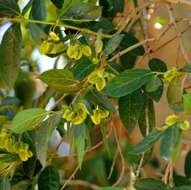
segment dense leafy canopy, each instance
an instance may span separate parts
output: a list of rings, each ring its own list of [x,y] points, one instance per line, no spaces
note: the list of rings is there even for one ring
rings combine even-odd
[[[136,0],[131,1],[125,0],[31,0],[27,1],[7,0],[0,0],[0,26],[10,25],[3,34],[0,46],[0,190],[73,190],[78,189],[111,190],[191,190],[191,151],[187,151],[184,164],[184,176],[175,170],[176,162],[183,149],[184,135],[190,125],[188,119],[191,109],[191,99],[190,86],[185,86],[186,79],[190,77],[191,69],[181,38],[176,22],[181,22],[172,15],[174,3],[186,1],[165,0],[161,1],[145,1],[145,6]],[[159,57],[155,57],[150,42],[159,40],[172,25],[177,33],[174,39],[179,38],[179,47],[186,62],[184,66],[170,68],[167,63]],[[167,6],[170,20],[166,30],[155,38],[148,38],[148,21],[159,4]],[[156,125],[155,103],[160,101],[163,94],[173,114],[166,116],[162,126]],[[153,178],[147,177],[143,170],[144,165],[155,168],[158,177]],[[158,25],[166,23],[163,18],[158,18]],[[42,63],[33,57],[48,58]],[[146,66],[141,64],[145,57],[148,57]],[[157,154],[154,147],[159,146]],[[53,66],[48,68],[50,60]],[[157,49],[163,48],[164,44]],[[131,12],[129,7],[133,7]]]

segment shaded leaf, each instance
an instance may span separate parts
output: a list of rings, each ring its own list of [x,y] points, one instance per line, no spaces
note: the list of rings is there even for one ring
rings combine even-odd
[[[65,3],[64,4],[62,10],[60,10],[60,19],[78,19],[90,21],[91,20],[95,20],[101,16],[102,11],[102,7],[97,5],[96,6],[96,2],[83,2],[78,0],[70,1],[72,0],[67,0],[63,2]]]
[[[28,188],[30,185],[30,181],[28,180],[21,180],[23,181],[19,181],[16,185],[15,183],[11,188],[11,190],[28,190]]]
[[[100,190],[124,190],[124,188],[118,187],[101,187]]]
[[[18,16],[20,12],[19,6],[18,6],[16,1],[14,0],[0,0],[0,11],[1,15],[6,16]]]
[[[11,185],[9,181],[8,177],[0,177],[0,189],[3,190],[11,190]]]
[[[167,98],[169,105],[172,110],[176,112],[180,112],[183,111],[183,107],[182,90],[182,82],[181,78],[177,78],[177,79],[172,80],[169,84],[167,91]]]
[[[159,131],[155,129],[151,132],[145,137],[144,138],[140,143],[136,145],[132,151],[132,153],[134,153],[139,154],[144,152],[152,147],[154,143],[158,140],[163,136],[163,132]]]
[[[136,190],[166,190],[168,189],[166,185],[160,180],[156,179],[146,178],[145,179],[141,179],[136,181],[135,186]]]
[[[186,177],[191,178],[191,151],[187,153],[189,154],[186,155],[186,157],[184,165],[184,172],[186,176]]]
[[[38,20],[44,20],[46,17],[46,13],[45,0],[33,0],[31,12],[29,13],[31,13],[30,17],[33,19]]]
[[[191,64],[188,64],[182,68],[181,71],[184,72],[191,73]]]
[[[150,70],[138,69],[134,69],[130,70],[126,70],[114,78],[108,83],[107,84],[103,92],[110,96],[117,97],[122,97],[131,93],[140,88],[150,80],[152,76],[152,72],[148,71]]]
[[[56,90],[63,92],[69,92],[76,91],[77,89],[77,82],[74,80],[72,72],[68,71],[70,70],[58,69],[52,69],[54,70],[49,70],[45,72],[40,75],[40,79],[48,85]]]
[[[144,88],[145,93],[152,99],[157,102],[159,102],[159,100],[160,100],[164,90],[164,82],[159,78],[157,78],[161,81],[160,82],[157,89],[153,91],[149,92]],[[148,88],[150,87],[147,85],[145,85],[149,87]]]
[[[51,0],[54,5],[58,8],[61,9],[63,5],[64,1],[65,0]]]
[[[59,190],[60,182],[58,170],[52,166],[47,166],[40,174],[38,180],[38,189],[41,190]]]
[[[48,113],[44,109],[38,108],[32,108],[20,112],[14,117],[12,122],[12,126],[11,130],[15,133],[22,133],[28,130],[32,130],[33,129],[40,124],[44,120]]]
[[[152,131],[152,130],[155,126],[156,121],[155,120],[155,113],[154,104],[152,99],[146,96],[143,98],[145,98],[144,103],[144,107],[143,105],[144,109],[142,111],[141,117],[139,117],[138,122],[140,130],[143,136],[145,136],[147,132],[147,128],[149,132]]]
[[[77,154],[78,164],[80,168],[81,168],[83,160],[83,159],[85,152],[85,147],[86,135],[87,137],[86,133],[86,129],[87,127],[84,123],[80,124],[82,125],[74,126],[74,137],[75,145],[77,150]]]
[[[179,129],[177,125],[171,127],[170,128],[165,131],[164,130],[162,141],[161,139],[160,148],[160,154],[163,159],[167,160],[171,159],[173,151],[177,143],[177,142],[179,135]]]
[[[191,110],[191,94],[185,94],[183,95],[183,99],[184,111],[186,112],[190,112]]]
[[[138,43],[140,41],[130,32],[126,33],[123,34],[125,35],[122,41],[121,42],[120,47],[124,49],[128,48],[133,45]],[[136,57],[136,56],[140,56],[144,54],[145,52],[144,47],[142,46],[140,46],[134,49],[127,53],[129,54]]]
[[[0,87],[7,88],[9,89],[12,88],[15,82],[19,70],[20,52],[21,35],[20,26],[15,24],[16,25],[12,25],[6,32],[3,37],[3,38],[2,42],[0,46],[0,59],[1,57],[0,66]]]
[[[165,61],[164,63],[161,59],[155,58],[154,58],[150,60],[149,63],[149,67],[152,71],[159,72],[166,72],[167,71],[167,67]]]
[[[153,76],[155,77],[152,77],[150,81],[145,85],[145,90],[149,93],[155,92],[155,91],[159,89],[160,86],[162,86],[162,82],[160,78]]]
[[[108,110],[112,112],[115,112],[115,107],[113,105],[105,95],[100,92],[99,92],[94,88],[90,90],[89,90],[86,95],[85,98],[89,100],[92,104],[97,105],[104,109]]]
[[[121,42],[124,36],[123,34],[117,34],[113,36],[107,43],[103,52],[107,55],[110,55],[111,54],[117,49]]]
[[[144,98],[140,90],[134,92],[133,93],[123,97],[119,98],[119,112],[120,118],[123,124],[127,129],[130,133],[131,132],[135,125],[137,120],[139,119],[140,115],[143,110],[144,102]]]
[[[77,62],[73,68],[74,79],[75,78],[77,80],[82,80],[87,76],[95,69],[96,65],[94,64],[88,59],[82,58],[84,59],[81,59]]]
[[[35,145],[36,153],[37,157],[41,163],[43,167],[45,166],[47,157],[48,150],[48,146],[49,140],[51,136],[52,133],[56,127],[56,125],[59,120],[59,118],[57,117],[50,117],[49,119],[44,122],[40,125],[39,129],[35,130]]]

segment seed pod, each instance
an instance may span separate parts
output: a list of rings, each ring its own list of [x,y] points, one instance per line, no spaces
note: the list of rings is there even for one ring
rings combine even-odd
[[[44,41],[43,42],[40,46],[39,50],[40,54],[45,55],[49,53],[53,47],[53,43],[52,42]]]
[[[173,114],[173,115],[168,116],[165,121],[165,123],[167,126],[171,126],[177,123],[178,121],[179,123],[179,119],[178,116],[177,116]]]
[[[92,54],[91,48],[90,47],[86,45],[82,45],[81,48],[81,50],[83,54],[84,55],[88,57],[90,57]]]
[[[98,77],[96,84],[95,85],[97,90],[100,91],[106,86],[106,80],[105,79],[100,77],[99,79]]]
[[[93,110],[93,114],[90,116],[92,121],[95,125],[97,125],[101,123],[102,117],[99,110],[98,109],[94,109],[96,110]]]
[[[67,51],[67,55],[71,58],[76,59],[74,60],[79,60],[82,56],[82,51],[78,44],[74,44],[76,45],[72,45],[68,47]]]
[[[50,37],[53,41],[58,42],[60,40],[59,36],[55,33],[51,31],[49,34]]]
[[[190,125],[188,121],[186,120],[182,123],[180,123],[180,129],[184,130],[188,130],[190,127]]]
[[[98,54],[102,51],[103,47],[103,41],[99,39],[97,41],[96,39],[95,46],[96,54]]]

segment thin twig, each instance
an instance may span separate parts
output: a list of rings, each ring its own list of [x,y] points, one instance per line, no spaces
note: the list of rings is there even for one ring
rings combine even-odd
[[[119,152],[118,149],[117,149],[114,156],[111,168],[110,169],[109,175],[108,175],[107,179],[110,179],[112,175],[114,168],[114,167],[116,163]]]
[[[75,176],[79,169],[79,166],[77,166],[71,175],[64,183],[60,189],[60,190],[64,190],[64,189],[70,182]]]
[[[27,19],[23,17],[11,18],[4,18],[0,17],[0,21],[7,21],[21,23],[30,23],[46,25],[55,25],[56,23],[56,26],[74,30],[79,31],[83,33],[84,33],[96,36],[98,35],[98,33],[85,28],[82,28],[74,26],[69,25],[59,22],[59,23],[47,21],[43,21],[31,19]],[[112,36],[113,35],[105,34],[101,34],[101,37],[104,38],[111,38]]]
[[[117,133],[115,128],[113,128],[114,130],[114,136],[117,144],[117,148],[121,159],[121,172],[119,177],[115,183],[114,182],[113,186],[117,186],[121,181],[122,180],[125,173],[125,159],[124,159],[121,147]]]
[[[166,4],[170,20],[170,24],[171,22],[174,26],[175,32],[176,30],[177,37],[179,41],[180,47],[180,49],[185,61],[187,62],[185,63],[189,63],[190,61],[189,56],[187,54],[186,50],[185,50],[181,34],[178,29],[177,24],[173,15],[173,10],[171,5],[170,4]]]

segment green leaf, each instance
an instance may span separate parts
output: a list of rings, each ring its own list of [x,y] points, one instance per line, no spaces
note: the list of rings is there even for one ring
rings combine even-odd
[[[87,125],[86,127],[85,123],[83,123],[80,125],[74,126],[74,137],[75,145],[77,150],[77,154],[78,164],[80,168],[81,168],[85,152],[85,143],[87,135],[86,136],[86,131]]]
[[[132,153],[134,153],[139,154],[144,152],[152,147],[154,143],[158,140],[163,136],[163,132],[159,131],[155,129],[145,137],[144,138],[138,145],[136,145],[132,151]]]
[[[144,110],[143,108],[142,113],[138,120],[139,128],[143,136],[145,136],[147,132],[148,129],[149,132],[152,131],[155,126],[156,121],[155,120],[155,113],[154,104],[152,99],[146,96],[143,98],[145,98],[144,103]]]
[[[154,92],[159,89],[160,86],[162,86],[162,82],[160,78],[153,76],[155,77],[152,77],[150,81],[145,85],[145,90],[149,93]]]
[[[149,67],[152,71],[159,72],[166,72],[167,71],[167,67],[165,61],[164,63],[161,59],[155,58],[154,58],[150,60],[149,63]]]
[[[173,176],[174,182],[174,184],[176,187],[189,186],[190,188],[191,184],[191,180],[188,178],[187,177],[174,174]]]
[[[51,136],[52,133],[56,127],[56,125],[58,121],[58,117],[50,117],[49,119],[44,122],[40,125],[39,129],[35,130],[35,145],[36,153],[37,157],[41,163],[43,167],[45,166],[47,157],[48,150],[48,146],[49,140]]]
[[[63,7],[60,11],[60,18],[61,20],[66,19],[79,19],[83,21],[88,21],[95,20],[100,17],[101,17],[102,11],[102,7],[97,5],[96,6],[96,2],[85,2],[77,0],[65,0],[64,3]]]
[[[74,76],[74,78],[77,80],[82,80],[87,76],[95,69],[96,65],[94,64],[88,59],[82,58],[84,59],[81,59],[77,62],[73,68],[73,71],[72,69]]]
[[[63,92],[73,92],[77,90],[77,84],[76,80],[74,80],[73,74],[69,70],[59,69],[52,69],[54,70],[49,70],[45,72],[40,75],[40,79],[48,85],[58,91]]]
[[[35,84],[34,79],[32,79],[31,73],[20,71],[18,75],[17,79],[14,86],[16,97],[18,97],[21,102],[21,104],[25,107],[23,108],[31,107],[33,102],[33,98],[36,88]]]
[[[169,190],[190,190],[191,188],[191,186],[182,186],[180,187],[174,187]]]
[[[115,107],[113,105],[105,95],[100,92],[99,92],[94,88],[90,90],[89,90],[86,95],[85,98],[92,103],[92,104],[97,105],[104,109],[108,110],[112,112],[115,112]]]
[[[167,89],[167,98],[169,105],[172,110],[176,112],[180,112],[183,111],[183,107],[182,90],[182,82],[181,78],[179,78],[172,80],[169,84],[169,85]]]
[[[108,83],[107,84],[103,92],[110,96],[117,97],[122,97],[131,93],[140,88],[145,84],[151,79],[153,74],[149,70],[141,69],[134,69],[130,70],[126,70],[120,74],[118,75]]]
[[[100,0],[100,4],[103,8],[103,16],[106,17],[114,17],[117,13],[122,12],[123,12],[125,3],[125,0]]]
[[[107,55],[109,55],[113,53],[119,46],[124,36],[123,34],[117,34],[113,36],[107,43],[105,48],[103,52]]]
[[[1,153],[0,151],[0,161],[3,162],[9,163],[19,160],[19,158],[16,154],[6,153],[1,152],[3,153]]]
[[[185,94],[183,95],[183,99],[184,111],[186,112],[190,112],[191,110],[191,94]]]
[[[134,186],[135,186],[136,190],[166,190],[168,189],[166,185],[160,180],[156,179],[146,178],[145,179],[141,179],[137,181],[136,182]]]
[[[7,30],[3,37],[3,38],[2,42],[0,46],[0,59],[1,57],[0,66],[0,87],[6,88],[8,89],[12,88],[14,84],[18,74],[19,69],[20,53],[21,34],[20,27],[18,24],[14,24]]]
[[[152,99],[157,102],[159,101],[163,93],[164,88],[164,84],[162,80],[158,77],[154,76],[155,77],[152,77],[150,81],[144,86],[144,90],[147,95]]]
[[[54,5],[59,9],[61,9],[63,5],[64,1],[65,0],[51,0]]]
[[[191,64],[188,64],[181,69],[182,72],[191,73]]]
[[[126,33],[123,34],[125,35],[122,41],[121,42],[120,47],[123,49],[129,48],[129,47],[138,43],[140,41],[130,32]],[[127,53],[129,54],[136,57],[139,56],[143,55],[145,52],[144,47],[142,46],[140,46],[134,49]]]
[[[45,168],[40,174],[38,180],[38,189],[41,190],[59,190],[60,182],[58,170],[52,166],[49,166]]]
[[[45,0],[34,0],[32,6],[31,13],[30,11],[31,15],[30,13],[30,18],[37,20],[44,20],[46,17],[46,13]]]
[[[24,132],[28,130],[32,130],[33,129],[41,123],[42,123],[46,116],[47,116],[48,112],[47,113],[44,109],[38,108],[32,108],[20,112],[14,117],[12,122],[12,126],[11,130],[15,133],[17,133],[19,134]]]
[[[30,186],[30,181],[28,180],[21,180],[23,181],[19,181],[16,185],[15,183],[11,188],[11,190],[28,190],[29,184]]]
[[[14,0],[0,0],[0,12],[2,16],[18,16],[20,12],[19,6],[18,6],[16,1]]]
[[[167,160],[171,159],[173,151],[177,143],[177,142],[179,135],[179,131],[180,133],[178,126],[177,125],[170,127],[170,128],[165,131],[164,130],[162,141],[161,139],[160,148],[160,154],[163,159]]]
[[[100,190],[124,190],[126,188],[116,187],[101,187]]]
[[[187,153],[189,154],[186,155],[186,157],[184,165],[184,172],[187,178],[191,178],[191,151]]]
[[[130,133],[131,132],[140,116],[140,115],[143,110],[144,102],[144,98],[140,90],[138,90],[126,96],[119,98],[119,112],[120,118],[123,124],[127,129]]]
[[[8,177],[0,177],[0,189],[3,190],[11,190],[11,185],[9,181]]]

